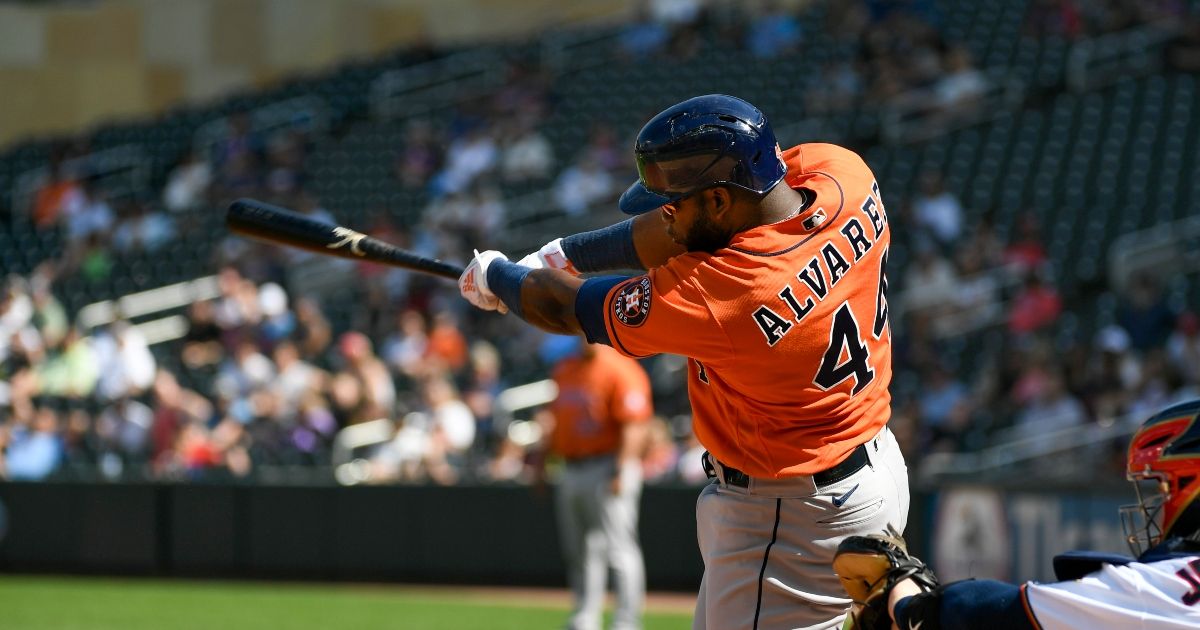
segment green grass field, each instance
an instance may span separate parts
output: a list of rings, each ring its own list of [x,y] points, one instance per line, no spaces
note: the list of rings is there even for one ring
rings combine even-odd
[[[428,589],[383,585],[322,585],[255,582],[217,582],[11,576],[0,576],[0,628],[7,630],[116,630],[339,629],[364,630],[378,628],[413,630],[529,630],[562,628],[567,612],[565,597],[540,595],[522,591],[482,591],[478,589]],[[684,630],[690,627],[690,614],[672,610],[654,610],[653,605],[645,620],[645,630]]]

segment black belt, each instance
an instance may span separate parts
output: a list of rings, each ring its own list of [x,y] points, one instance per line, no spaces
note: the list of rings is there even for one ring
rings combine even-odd
[[[863,444],[854,449],[842,462],[830,468],[812,475],[815,486],[826,486],[831,485],[847,478],[860,470],[869,463],[867,447]],[[751,479],[749,475],[739,470],[719,463],[723,472],[724,482],[728,485],[747,488]],[[710,460],[711,456],[707,451],[703,457],[704,468],[709,477],[717,477],[716,472]]]

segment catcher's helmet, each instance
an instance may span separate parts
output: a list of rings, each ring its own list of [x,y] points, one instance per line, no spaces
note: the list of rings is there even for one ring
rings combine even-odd
[[[1200,532],[1200,503],[1196,500],[1200,492],[1200,399],[1168,407],[1148,419],[1133,436],[1129,448],[1127,466],[1127,478],[1134,483],[1138,504],[1121,507],[1123,526],[1131,548],[1136,556],[1170,537],[1192,537]]]
[[[618,207],[627,214],[640,214],[673,202],[702,189],[719,184],[733,185],[763,195],[784,178],[786,171],[775,136],[764,114],[752,105],[736,97],[715,94],[695,97],[674,105],[652,118],[638,134],[634,149],[640,178],[621,195]]]

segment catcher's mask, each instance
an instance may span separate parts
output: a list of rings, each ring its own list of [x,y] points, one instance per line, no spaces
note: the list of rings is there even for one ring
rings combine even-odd
[[[1169,537],[1191,537],[1200,532],[1200,502],[1195,501],[1200,493],[1200,399],[1166,408],[1143,423],[1131,440],[1127,463],[1127,478],[1133,482],[1138,503],[1121,507],[1122,524],[1131,550],[1137,556]]]

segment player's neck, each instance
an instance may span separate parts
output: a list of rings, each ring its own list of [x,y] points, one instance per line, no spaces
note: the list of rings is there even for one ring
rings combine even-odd
[[[808,194],[801,190],[794,189],[789,186],[780,184],[774,187],[762,200],[760,206],[762,224],[770,224],[782,222],[800,214],[812,203]]]

